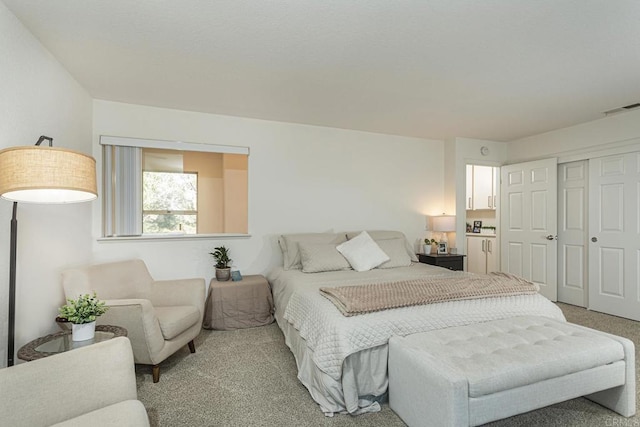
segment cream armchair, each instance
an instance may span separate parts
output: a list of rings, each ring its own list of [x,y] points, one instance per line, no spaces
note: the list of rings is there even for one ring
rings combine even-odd
[[[153,365],[153,383],[159,382],[160,370],[159,364],[187,343],[192,354],[195,352],[194,338],[200,333],[203,318],[205,298],[205,279],[191,279],[154,281],[142,260],[126,260],[63,271],[62,278],[66,298],[75,298],[79,295],[95,291],[101,300],[105,300],[109,310],[98,318],[97,324],[115,325],[126,328],[132,345],[135,363]]]
[[[132,352],[129,341],[125,336],[113,339],[0,370],[0,388],[2,396],[0,400],[0,425],[16,427],[67,426],[107,426],[120,427],[149,426],[147,413],[143,405],[137,398],[136,382]]]

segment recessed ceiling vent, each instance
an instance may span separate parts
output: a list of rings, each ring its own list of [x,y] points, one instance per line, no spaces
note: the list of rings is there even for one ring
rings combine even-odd
[[[636,103],[617,108],[604,112],[605,117],[606,116],[636,109],[640,107],[640,103]]]

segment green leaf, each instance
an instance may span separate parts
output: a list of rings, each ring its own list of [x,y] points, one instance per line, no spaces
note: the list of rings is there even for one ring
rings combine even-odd
[[[105,313],[108,309],[104,301],[99,301],[95,292],[91,295],[89,294],[81,295],[76,299],[67,299],[67,304],[66,304],[58,309],[60,317],[65,318],[69,321],[75,324],[80,324],[89,323],[95,321],[97,317]]]

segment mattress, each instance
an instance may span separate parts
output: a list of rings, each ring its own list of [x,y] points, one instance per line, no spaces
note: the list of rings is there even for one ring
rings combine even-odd
[[[460,273],[425,264],[416,263],[412,266],[356,272],[351,270],[316,273],[304,273],[300,270],[285,270],[279,267],[271,271],[267,277],[272,287],[277,321],[285,337],[285,341],[296,358],[299,379],[308,389],[325,414],[346,413],[356,414],[379,410],[379,402],[385,399],[387,386],[387,340],[394,335],[404,336],[425,331],[523,315],[538,315],[565,321],[563,314],[557,306],[538,294],[453,301],[400,308],[348,317],[343,316],[337,308],[319,293],[319,287],[352,285],[414,279],[428,275],[437,277]]]

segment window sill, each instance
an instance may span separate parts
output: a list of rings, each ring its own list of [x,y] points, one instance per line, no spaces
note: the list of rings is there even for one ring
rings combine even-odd
[[[181,234],[165,234],[151,235],[131,236],[101,237],[96,240],[99,242],[111,242],[134,241],[156,241],[187,240],[216,239],[237,239],[250,238],[251,234],[228,233],[230,234],[199,234],[195,235]]]

